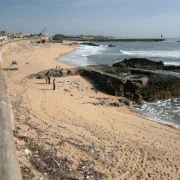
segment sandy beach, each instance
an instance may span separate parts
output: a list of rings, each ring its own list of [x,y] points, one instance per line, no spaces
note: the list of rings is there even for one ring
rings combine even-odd
[[[176,180],[180,179],[180,130],[142,118],[130,111],[129,106],[117,107],[110,107],[99,105],[95,105],[96,102],[111,101],[109,102],[117,101],[119,98],[94,90],[93,85],[84,78],[79,76],[71,76],[60,78],[56,78],[56,91],[52,90],[53,86],[45,83],[45,79],[32,79],[26,78],[30,75],[48,69],[55,68],[60,65],[63,69],[74,67],[55,60],[60,56],[75,50],[77,46],[71,45],[67,41],[63,44],[54,43],[41,44],[26,42],[19,42],[9,46],[2,56],[3,60],[2,68],[10,68],[13,60],[18,62],[18,71],[4,71],[12,104],[14,115],[14,133],[17,152],[23,176],[23,180],[37,180],[42,176],[46,180],[70,179],[70,177],[76,179],[85,179],[132,180],[140,179],[145,180],[153,179],[156,180]]]

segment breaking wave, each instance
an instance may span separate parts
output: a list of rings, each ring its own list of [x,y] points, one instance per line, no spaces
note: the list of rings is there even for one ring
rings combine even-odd
[[[152,102],[151,103],[147,102],[140,106],[140,105],[133,106],[133,108],[136,112],[142,116],[154,121],[156,121],[165,124],[171,125],[177,127],[175,128],[180,128],[180,108],[179,106],[180,102],[180,98],[176,98],[172,103],[170,99],[168,100],[164,100],[160,101]]]
[[[88,58],[87,57],[91,55],[95,55],[100,54],[105,50],[106,50],[107,47],[103,46],[91,46],[83,45],[79,45],[77,50],[67,55],[63,56],[58,59],[62,62],[63,62],[75,65],[82,66],[92,65],[92,62],[88,60]]]
[[[166,57],[173,58],[180,58],[180,52],[179,50],[169,51],[126,51],[120,50],[121,53],[125,55],[137,56],[144,57],[163,57],[168,58]]]

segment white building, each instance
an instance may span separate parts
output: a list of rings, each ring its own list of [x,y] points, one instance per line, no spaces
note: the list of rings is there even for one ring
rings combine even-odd
[[[7,41],[8,39],[8,37],[6,36],[0,36],[0,41]]]

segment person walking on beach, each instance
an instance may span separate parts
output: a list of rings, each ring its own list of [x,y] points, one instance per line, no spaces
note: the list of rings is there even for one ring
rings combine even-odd
[[[53,90],[55,90],[56,84],[55,83],[55,79],[53,79]]]
[[[48,83],[51,84],[51,80],[49,75],[48,78]]]
[[[48,78],[45,78],[46,84],[48,83]]]

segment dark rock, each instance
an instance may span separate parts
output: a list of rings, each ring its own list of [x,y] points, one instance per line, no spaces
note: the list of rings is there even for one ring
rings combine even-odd
[[[133,103],[134,102],[123,99],[119,99],[119,101],[125,105],[130,106],[133,104]]]
[[[131,71],[130,70],[118,67],[113,67],[106,65],[91,65],[86,67],[93,69],[97,71],[101,71],[102,73],[113,74],[111,75],[122,76],[126,76],[131,75]]]
[[[168,66],[164,66],[164,70],[166,70],[180,73],[180,66],[170,65]]]
[[[144,100],[149,101],[171,98],[172,96],[176,97],[180,96],[180,74],[175,73],[166,71],[155,71],[139,69],[133,69],[116,67],[112,67],[104,65],[99,65],[97,66],[91,66],[78,68],[68,69],[52,69],[40,72],[37,74],[30,76],[32,78],[46,78],[48,75],[52,77],[62,77],[67,76],[80,75],[87,80],[93,85],[95,90],[100,90],[109,94],[117,96],[124,96],[139,103],[140,103]]]
[[[123,106],[123,103],[119,102],[110,102],[112,103],[108,103],[107,106],[119,107]]]
[[[124,59],[123,61],[118,62],[114,64],[113,63],[113,67],[117,67],[130,68],[147,69],[148,70],[162,70],[164,69],[164,65],[163,62],[159,61],[159,62],[148,60],[150,59],[140,58],[132,58],[128,59]]]
[[[172,96],[177,97],[179,97],[180,95],[180,78],[175,76],[176,75],[172,76],[164,74],[159,74],[157,75],[153,74],[155,75],[150,75],[149,79],[148,86],[145,87],[138,90],[143,98],[143,100],[150,101],[152,101],[162,99],[168,99],[172,97]]]
[[[90,103],[94,105],[99,105],[111,107],[120,107],[124,105],[122,102],[101,102],[97,103]]]
[[[135,69],[131,70],[131,75],[127,75],[123,76],[122,73],[115,74],[107,73],[106,74],[107,70],[106,68],[104,68],[100,70],[99,71],[100,67],[93,67],[89,68],[82,68],[85,70],[83,70],[81,75],[87,77],[92,80],[97,85],[100,90],[104,91],[113,95],[120,96],[124,96],[137,102],[140,103],[144,100],[149,101],[151,101],[159,99],[165,99],[170,98],[173,96],[172,95],[176,97],[180,96],[180,76],[177,75],[172,73],[167,73],[163,71],[155,71],[143,70],[139,69],[135,70]],[[124,72],[125,69],[120,68]],[[110,71],[112,69],[110,68],[109,68]]]
[[[127,92],[135,93],[138,89],[143,87],[147,86],[148,82],[148,77],[144,75],[145,76],[140,75],[140,76],[135,75],[137,76],[131,75],[129,79],[128,79],[124,85],[124,91]]]
[[[134,93],[133,96],[134,101],[138,102],[139,103],[143,102],[142,101],[142,96],[140,94],[136,93]]]
[[[43,79],[48,77],[46,76],[55,77],[60,77],[73,76],[81,74],[82,69],[80,68],[64,69],[60,68],[62,69],[51,69],[42,71],[36,74],[30,75],[29,78]]]
[[[108,45],[108,47],[117,47],[114,45]]]
[[[131,99],[133,99],[133,93],[128,92],[124,92],[124,97]]]
[[[79,43],[82,45],[95,46],[99,46],[99,45],[89,42],[85,42],[83,43]]]

